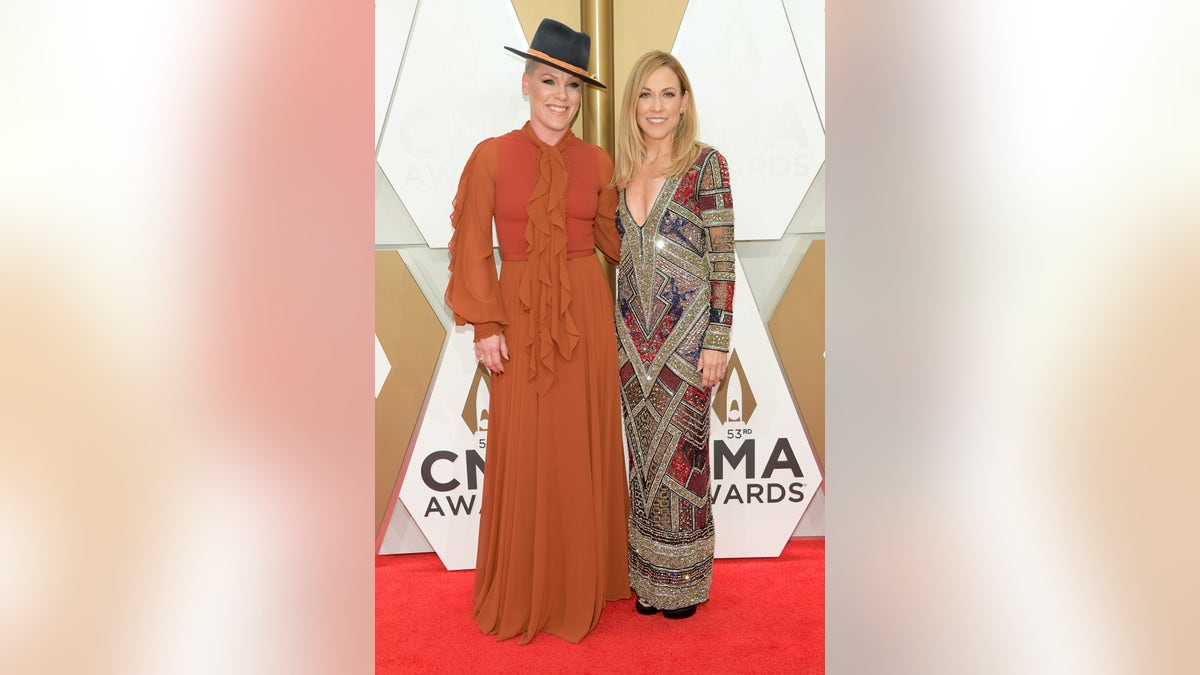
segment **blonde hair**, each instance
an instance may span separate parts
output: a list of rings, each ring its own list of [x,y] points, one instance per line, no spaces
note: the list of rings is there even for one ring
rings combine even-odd
[[[616,132],[614,166],[612,185],[617,188],[624,188],[630,183],[645,158],[646,146],[636,119],[636,112],[639,95],[650,75],[663,66],[671,68],[679,79],[681,89],[680,96],[687,92],[688,96],[672,141],[672,160],[665,173],[669,177],[682,175],[695,161],[701,150],[701,146],[696,139],[698,127],[694,93],[682,64],[671,54],[657,50],[642,55],[633,66],[626,84]]]

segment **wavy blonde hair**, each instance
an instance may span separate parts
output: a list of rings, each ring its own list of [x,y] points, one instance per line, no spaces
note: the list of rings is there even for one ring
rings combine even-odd
[[[665,173],[669,177],[682,175],[695,161],[701,150],[701,145],[697,140],[698,124],[694,93],[682,64],[671,54],[655,49],[643,55],[634,63],[625,88],[616,133],[613,182],[613,187],[623,188],[629,185],[645,158],[646,146],[636,119],[638,97],[650,75],[663,66],[671,68],[677,76],[682,90],[679,94],[687,93],[688,97],[672,141],[672,160]]]

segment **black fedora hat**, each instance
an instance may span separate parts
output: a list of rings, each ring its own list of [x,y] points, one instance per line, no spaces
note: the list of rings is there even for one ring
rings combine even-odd
[[[547,18],[542,20],[533,37],[527,53],[511,47],[504,48],[523,57],[537,61],[571,74],[592,85],[602,88],[607,87],[590,76],[587,71],[590,55],[590,35],[575,31],[568,26],[552,19]]]

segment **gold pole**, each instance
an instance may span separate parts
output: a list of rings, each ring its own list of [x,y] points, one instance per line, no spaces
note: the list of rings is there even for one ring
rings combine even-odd
[[[595,78],[610,88],[586,87],[583,109],[583,133],[585,141],[599,146],[612,153],[614,149],[614,137],[613,98],[610,90],[614,86],[613,75],[613,13],[612,0],[581,0],[581,30],[591,36],[591,51],[590,62],[594,68]]]
[[[583,139],[602,148],[611,154],[614,150],[614,107],[611,89],[614,85],[613,50],[613,13],[612,0],[581,0],[581,30],[591,36],[591,51],[589,63],[594,67],[595,78],[609,88],[601,89],[597,87],[585,87],[583,110]],[[615,271],[603,255],[597,254],[611,287],[615,289]]]

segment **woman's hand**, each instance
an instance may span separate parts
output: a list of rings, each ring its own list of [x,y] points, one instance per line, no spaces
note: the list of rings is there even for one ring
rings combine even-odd
[[[714,386],[722,380],[725,374],[728,354],[722,351],[709,349],[702,349],[696,370],[702,375],[702,388],[706,389]]]
[[[494,374],[504,372],[502,360],[508,360],[509,356],[504,335],[497,334],[475,342],[475,355],[480,364]]]

